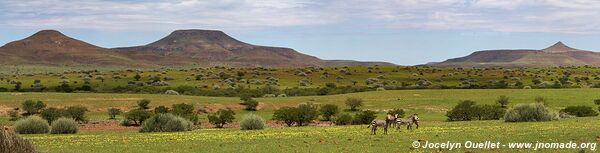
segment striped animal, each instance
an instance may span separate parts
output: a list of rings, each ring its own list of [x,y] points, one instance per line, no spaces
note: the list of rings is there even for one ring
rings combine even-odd
[[[419,116],[418,118],[417,114],[413,114],[407,118],[397,118],[396,121],[397,126],[397,130],[400,130],[400,126],[403,124],[406,124],[407,126],[407,130],[412,130],[412,125],[415,124],[417,129],[418,129],[419,125]]]
[[[383,127],[384,129],[384,134],[387,134],[388,126],[387,122],[383,120],[378,120],[376,119],[371,122],[367,128],[371,127],[372,134],[375,135],[376,135],[376,131],[378,127]]]
[[[395,125],[394,122],[396,122],[397,117],[398,119],[398,114],[393,115],[391,114],[387,114],[386,119],[385,121],[387,122],[385,123],[393,127]]]

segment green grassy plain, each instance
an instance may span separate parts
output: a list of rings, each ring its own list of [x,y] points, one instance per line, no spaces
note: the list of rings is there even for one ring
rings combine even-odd
[[[389,135],[370,135],[366,125],[322,127],[317,126],[282,128],[272,128],[256,131],[242,131],[238,129],[199,129],[188,132],[164,133],[140,133],[131,130],[115,131],[85,131],[71,135],[24,135],[43,151],[52,152],[435,152],[439,150],[425,149],[411,149],[411,143],[416,140],[439,142],[491,141],[504,143],[515,142],[567,142],[572,141],[578,143],[587,142],[598,143],[596,136],[600,136],[600,117],[590,117],[563,119],[556,121],[528,123],[507,123],[499,121],[446,122],[445,112],[462,100],[472,100],[482,104],[493,104],[500,95],[507,95],[510,99],[510,106],[520,103],[532,103],[537,96],[545,97],[550,108],[556,111],[567,106],[581,105],[594,106],[593,99],[600,99],[600,89],[490,89],[448,90],[402,90],[369,92],[323,96],[256,98],[260,103],[258,112],[244,111],[237,97],[213,97],[137,94],[67,93],[0,93],[0,107],[7,109],[18,107],[25,99],[42,100],[50,107],[61,107],[73,105],[83,105],[90,109],[89,117],[93,120],[104,120],[109,117],[104,113],[108,107],[116,107],[126,109],[134,107],[137,100],[150,98],[152,107],[163,105],[168,106],[178,103],[192,103],[198,108],[231,108],[236,110],[237,118],[246,113],[256,113],[267,119],[271,118],[273,110],[285,106],[294,106],[299,103],[308,102],[319,104],[334,104],[344,107],[344,100],[348,97],[358,97],[364,100],[364,108],[379,111],[379,119],[383,118],[385,109],[402,108],[409,114],[418,113],[422,121],[420,129],[409,132],[405,130],[398,132],[392,129]],[[464,151],[535,152],[531,149],[463,149],[449,151],[466,152]],[[574,149],[545,149],[544,152],[575,152],[580,150]],[[6,117],[0,117],[0,123],[10,125]]]

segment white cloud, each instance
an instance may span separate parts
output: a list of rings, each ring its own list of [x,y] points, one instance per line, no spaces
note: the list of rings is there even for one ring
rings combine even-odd
[[[56,0],[24,1],[16,0],[6,0],[0,2],[0,25],[18,27],[55,28],[88,28],[110,30],[169,30],[183,28],[246,29],[310,25],[321,25],[341,23],[346,24],[364,24],[389,28],[440,29],[444,30],[467,29],[513,32],[548,32],[571,33],[600,33],[600,1],[594,0],[432,0],[334,0],[330,1],[314,0],[170,0],[134,1],[108,1],[96,0],[78,1]]]

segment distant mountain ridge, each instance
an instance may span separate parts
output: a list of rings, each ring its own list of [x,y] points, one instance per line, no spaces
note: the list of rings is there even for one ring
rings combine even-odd
[[[109,49],[96,46],[67,36],[55,30],[43,30],[25,39],[12,42],[0,47],[0,55],[3,59],[0,64],[5,65],[30,65],[74,66],[81,65],[110,66],[141,67],[172,66],[213,66],[217,65],[226,66],[251,66],[284,67],[323,66],[386,65],[394,65],[390,63],[378,62],[340,61],[336,60],[323,60],[316,57],[303,54],[289,48],[258,46],[245,43],[229,36],[222,31],[208,30],[193,30],[178,30],[173,32],[168,36],[150,44],[142,46],[126,47]]]
[[[547,48],[539,50],[530,49],[514,50],[492,50],[478,51],[464,57],[449,59],[443,62],[431,63],[425,65],[436,67],[461,67],[465,68],[474,67],[545,67],[568,66],[582,66],[586,65],[593,66],[600,66],[600,53],[596,52],[577,49],[570,47],[559,41],[553,45]]]

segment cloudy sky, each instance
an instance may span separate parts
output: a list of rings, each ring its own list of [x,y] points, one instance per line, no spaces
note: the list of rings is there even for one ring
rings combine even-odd
[[[211,29],[222,30],[239,40],[260,45],[290,47],[304,53],[327,59],[348,59],[386,61],[404,65],[418,64],[466,55],[476,50],[493,49],[544,48],[560,40],[573,47],[600,51],[600,1],[594,0],[328,0],[145,0],[83,0],[79,1],[59,0],[1,0],[0,5],[0,45],[26,37],[42,29],[56,29],[70,36],[107,48],[147,44],[160,38],[177,29]]]

